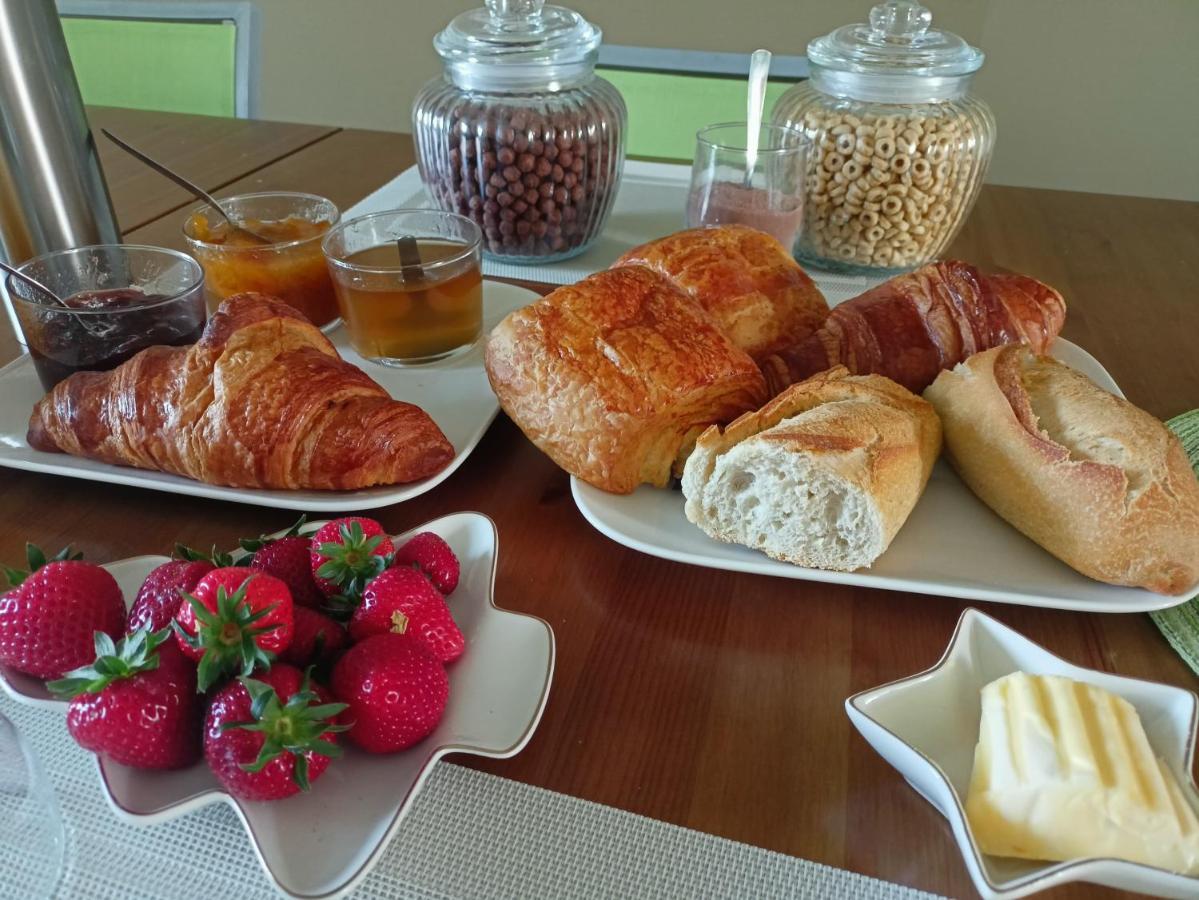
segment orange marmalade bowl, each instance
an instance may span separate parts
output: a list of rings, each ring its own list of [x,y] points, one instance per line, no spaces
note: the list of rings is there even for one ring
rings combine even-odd
[[[326,326],[339,316],[337,301],[321,248],[322,237],[341,220],[339,210],[331,201],[315,195],[287,192],[244,194],[219,201],[223,210],[242,226],[272,241],[261,245],[247,235],[232,228],[207,204],[191,211],[182,229],[190,252],[203,267],[212,309],[229,296],[250,291],[273,295],[297,309],[317,326]]]

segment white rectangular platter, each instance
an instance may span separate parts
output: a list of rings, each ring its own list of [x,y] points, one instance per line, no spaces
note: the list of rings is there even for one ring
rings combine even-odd
[[[942,458],[936,465],[924,494],[887,551],[870,568],[847,573],[805,568],[773,560],[750,548],[714,541],[685,519],[682,491],[643,486],[628,496],[608,494],[572,477],[572,492],[579,510],[594,527],[615,541],[642,552],[670,560],[731,571],[962,598],[1096,612],[1136,612],[1168,608],[1186,601],[1188,595],[1169,597],[1138,589],[1117,587],[1094,581],[1074,571],[1015,530],[976,498]],[[1096,358],[1069,341],[1058,339],[1051,353],[1113,394],[1124,395]]]
[[[363,360],[350,348],[344,327],[338,326],[329,335],[343,359],[364,370],[395,398],[419,405],[434,419],[453,446],[456,454],[447,467],[432,477],[414,483],[340,492],[305,490],[290,491],[239,489],[205,484],[174,475],[119,466],[62,454],[34,451],[25,441],[30,412],[44,393],[29,356],[24,355],[0,370],[0,466],[113,483],[174,493],[284,509],[339,513],[375,508],[401,502],[423,494],[444,481],[466,460],[498,412],[498,404],[484,372],[482,340],[462,357],[414,368],[389,368]],[[484,281],[484,335],[507,313],[538,298],[532,291],[499,282]]]

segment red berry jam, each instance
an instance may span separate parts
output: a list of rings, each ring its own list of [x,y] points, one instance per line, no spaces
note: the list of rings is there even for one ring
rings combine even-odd
[[[29,350],[43,387],[47,390],[76,371],[100,371],[115,368],[143,349],[155,345],[187,346],[199,339],[205,320],[204,303],[184,297],[170,303],[165,295],[146,294],[135,287],[81,292],[64,299],[68,306],[85,312],[79,316],[57,306],[39,306],[34,321],[24,323]]]

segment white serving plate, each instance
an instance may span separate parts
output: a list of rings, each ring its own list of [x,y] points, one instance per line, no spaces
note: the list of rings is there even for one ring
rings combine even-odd
[[[433,418],[456,450],[454,458],[440,473],[417,482],[352,491],[256,490],[209,485],[178,476],[103,463],[64,454],[34,451],[25,440],[30,412],[44,393],[28,354],[0,369],[0,466],[276,508],[337,513],[375,508],[401,502],[425,493],[445,480],[462,464],[481,439],[500,408],[484,372],[482,340],[460,357],[419,367],[393,368],[365,361],[350,348],[344,327],[328,334],[342,357],[368,374],[395,398],[419,405]],[[501,282],[484,281],[484,335],[508,312],[538,299],[537,293]]]
[[[985,900],[1008,900],[1076,881],[1173,898],[1199,898],[1199,879],[1136,863],[1104,857],[1053,863],[983,855],[974,840],[964,809],[981,719],[981,689],[989,682],[1017,671],[1064,676],[1092,684],[1125,698],[1135,706],[1154,751],[1170,768],[1195,812],[1199,815],[1199,793],[1191,776],[1199,702],[1192,691],[1078,667],[1058,657],[994,619],[972,609],[964,610],[942,660],[925,672],[851,696],[844,702],[849,718],[866,740],[926,799],[947,818],[976,888]]]
[[[870,568],[847,573],[805,568],[772,559],[747,547],[714,541],[685,519],[683,492],[643,486],[630,495],[609,494],[572,477],[572,492],[579,510],[594,527],[613,540],[639,551],[670,560],[731,571],[971,599],[1096,612],[1136,612],[1168,608],[1184,602],[1190,594],[1167,596],[1140,589],[1111,586],[1081,575],[1018,532],[977,499],[942,458],[936,463],[924,494],[886,552]],[[1094,357],[1068,340],[1058,339],[1051,350],[1056,358],[1087,375],[1102,388],[1122,397],[1119,387]]]
[[[308,900],[330,900],[352,891],[377,862],[437,759],[451,752],[502,759],[513,756],[527,744],[539,722],[547,700],[555,661],[555,641],[549,625],[539,618],[496,608],[493,595],[498,546],[494,523],[481,513],[467,512],[446,516],[401,535],[397,542],[426,529],[444,537],[461,561],[461,583],[447,601],[466,639],[466,653],[448,667],[450,693],[445,715],[432,735],[406,751],[389,755],[369,755],[342,741],[345,756],[333,763],[308,793],[273,802],[243,802],[223,792],[204,761],[179,772],[142,772],[97,756],[98,775],[111,808],[122,819],[140,825],[158,824],[214,803],[228,803],[243,824],[266,875],[284,895]],[[66,710],[66,703],[50,699],[41,681],[0,668],[0,687],[17,702]],[[145,576],[167,557],[141,556],[106,566],[119,583],[129,604]]]

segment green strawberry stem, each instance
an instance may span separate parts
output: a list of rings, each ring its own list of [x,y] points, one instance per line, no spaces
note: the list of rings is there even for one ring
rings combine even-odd
[[[210,552],[206,554],[189,547],[181,543],[175,543],[174,554],[177,558],[188,561],[199,561],[210,562],[217,568],[230,567],[238,564],[234,561],[231,553],[218,550],[214,543]]]
[[[240,766],[247,772],[258,772],[285,752],[294,755],[293,779],[303,791],[309,790],[307,753],[315,753],[332,759],[341,756],[341,747],[322,738],[325,734],[346,731],[350,726],[335,724],[331,721],[349,705],[342,703],[319,704],[319,697],[309,688],[311,669],[307,669],[300,687],[283,705],[274,689],[269,684],[244,676],[238,678],[251,697],[251,721],[224,724],[222,731],[236,728],[263,733],[264,741],[256,761]]]
[[[193,611],[196,624],[196,635],[189,634],[175,620],[172,624],[177,633],[192,649],[204,651],[197,670],[197,691],[203,693],[224,675],[236,673],[247,677],[258,667],[268,668],[274,659],[274,654],[260,647],[256,638],[279,627],[279,623],[255,628],[256,623],[273,610],[277,603],[254,612],[246,601],[247,587],[255,576],[251,575],[230,596],[223,586],[217,588],[217,611],[211,611],[196,598],[184,591],[183,596]]]
[[[388,567],[394,559],[394,554],[379,555],[374,552],[386,538],[386,535],[365,536],[361,523],[356,521],[340,526],[340,541],[327,542],[318,546],[317,551],[326,560],[316,571],[316,575],[338,586],[341,594],[330,598],[330,611],[337,615],[344,615],[347,608],[351,613],[360,601],[367,582]]]
[[[306,524],[307,520],[306,514],[302,514],[296,522],[283,533],[273,536],[263,534],[254,539],[240,538],[238,542],[241,548],[248,553],[253,553],[267,545],[283,538],[299,536],[301,528]]]
[[[154,632],[141,628],[114,643],[110,636],[98,630],[94,634],[96,658],[92,664],[74,670],[62,678],[47,683],[46,687],[52,694],[62,699],[69,699],[84,693],[98,693],[114,681],[157,669],[159,664],[159,655],[156,649],[170,636],[170,627]]]
[[[17,587],[28,577],[49,562],[64,561],[73,561],[82,559],[83,553],[72,553],[69,544],[48,560],[44,552],[31,542],[26,542],[26,549],[27,571],[0,565],[0,569],[7,581],[10,587]]]

